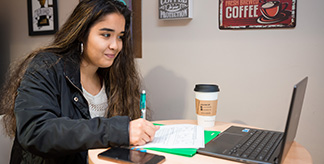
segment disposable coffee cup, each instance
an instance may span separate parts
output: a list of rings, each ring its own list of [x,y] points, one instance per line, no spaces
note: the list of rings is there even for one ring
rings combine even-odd
[[[213,127],[215,124],[218,100],[218,95],[220,90],[217,84],[196,84],[195,89],[194,87],[195,94],[195,98],[196,110],[198,125],[202,126],[203,127]]]

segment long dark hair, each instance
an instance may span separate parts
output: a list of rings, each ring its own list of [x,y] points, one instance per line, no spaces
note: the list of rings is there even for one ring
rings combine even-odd
[[[135,61],[135,57],[132,50],[130,26],[131,22],[131,11],[123,3],[118,0],[82,0],[77,6],[66,22],[54,36],[54,40],[50,45],[34,51],[17,64],[12,64],[9,72],[9,76],[2,90],[0,104],[4,113],[3,121],[6,132],[9,136],[14,137],[16,130],[16,121],[14,111],[14,106],[18,87],[29,63],[36,55],[43,51],[52,52],[58,55],[62,58],[68,58],[79,65],[81,60],[81,49],[80,45],[82,41],[86,40],[89,34],[89,29],[106,15],[113,13],[118,13],[123,15],[126,21],[125,28],[125,32],[123,42],[123,48],[112,64],[110,68],[99,68],[98,73],[101,78],[104,79],[108,100],[108,109],[109,113],[108,117],[119,115],[125,115],[133,119],[139,118],[141,114],[139,109],[140,89],[140,80]]]

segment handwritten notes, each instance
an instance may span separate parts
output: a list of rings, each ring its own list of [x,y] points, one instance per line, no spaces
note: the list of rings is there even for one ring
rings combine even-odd
[[[203,127],[197,125],[187,124],[177,124],[173,125],[167,125],[161,126],[159,130],[156,132],[155,137],[152,142],[148,143],[147,144],[142,146],[138,146],[138,148],[153,148],[151,147],[158,148],[202,148],[205,146],[204,141],[204,131]]]

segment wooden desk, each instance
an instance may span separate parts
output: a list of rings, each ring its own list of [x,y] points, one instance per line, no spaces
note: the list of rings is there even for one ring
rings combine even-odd
[[[193,157],[186,157],[170,154],[149,150],[147,151],[156,154],[164,155],[166,158],[165,164],[185,163],[186,164],[198,164],[196,163],[206,164],[213,163],[228,164],[239,163],[237,162],[223,159],[219,158],[211,157],[199,154],[194,155]],[[284,164],[309,164],[313,163],[312,160],[310,153],[301,145],[296,142],[294,142],[291,147],[284,162]],[[93,149],[88,151],[89,160],[89,164],[106,164],[113,163],[108,161],[98,159],[97,155],[102,152],[106,150],[107,149]],[[164,124],[168,125],[169,124],[197,124],[197,120],[167,120],[163,121],[152,121],[155,123]],[[232,125],[235,125],[240,126],[240,124],[220,122],[216,122],[215,126],[210,128],[205,128],[205,130],[223,131]]]

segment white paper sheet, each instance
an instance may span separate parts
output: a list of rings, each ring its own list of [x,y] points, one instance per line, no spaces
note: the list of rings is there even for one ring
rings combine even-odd
[[[204,148],[205,144],[204,143],[204,131],[203,127],[197,125],[187,124],[176,124],[174,125],[168,125],[160,126],[160,128],[156,133],[154,138],[152,142],[146,144],[141,146],[136,147],[138,148],[147,148],[151,147],[158,148]]]

